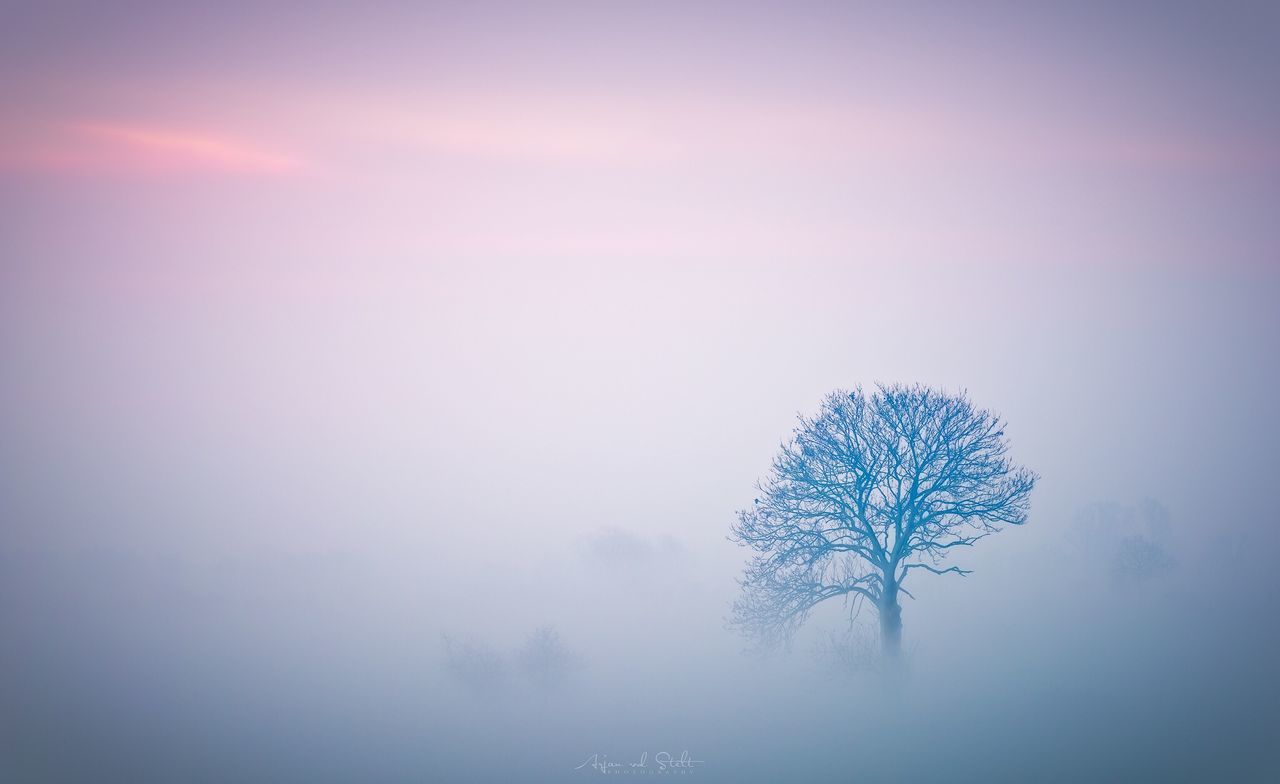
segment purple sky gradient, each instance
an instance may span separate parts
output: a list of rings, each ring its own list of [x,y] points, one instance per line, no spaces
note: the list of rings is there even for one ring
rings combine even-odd
[[[168,443],[188,428],[271,433],[281,445],[331,427],[335,446],[347,438],[434,443],[429,434],[495,406],[526,422],[510,453],[597,437],[578,419],[610,401],[683,421],[681,394],[724,398],[769,362],[779,371],[754,390],[759,407],[786,416],[833,385],[907,378],[986,390],[999,402],[1055,377],[1053,400],[1086,363],[1094,383],[1150,365],[1133,390],[1210,384],[1212,374],[1176,359],[1189,346],[1227,345],[1242,364],[1261,349],[1279,250],[1275,12],[1265,4],[1232,8],[976,5],[964,13],[938,6],[613,5],[361,7],[115,6],[38,3],[7,8],[0,115],[0,299],[14,396],[47,411],[47,428],[119,427],[118,438]],[[144,424],[168,410],[174,432]]]

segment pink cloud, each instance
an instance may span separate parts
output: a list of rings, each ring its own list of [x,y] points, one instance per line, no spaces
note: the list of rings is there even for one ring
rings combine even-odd
[[[299,173],[309,168],[301,158],[255,143],[217,133],[130,123],[73,122],[0,129],[0,170],[45,171],[68,174],[140,174],[155,175],[201,173],[254,176],[279,176]]]

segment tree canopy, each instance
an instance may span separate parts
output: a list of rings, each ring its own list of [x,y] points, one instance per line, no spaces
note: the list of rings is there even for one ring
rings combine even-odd
[[[742,594],[734,604],[732,622],[762,648],[787,641],[818,604],[834,598],[870,603],[879,612],[883,651],[893,656],[899,649],[901,629],[900,592],[910,596],[903,584],[912,571],[965,575],[969,571],[946,563],[953,550],[968,547],[1004,526],[1025,523],[1036,474],[1010,461],[1002,419],[986,410],[975,408],[964,394],[952,395],[918,385],[880,385],[869,395],[860,388],[828,394],[816,416],[801,418],[791,438],[780,449],[751,506],[739,512],[730,538],[756,551],[741,580]]]

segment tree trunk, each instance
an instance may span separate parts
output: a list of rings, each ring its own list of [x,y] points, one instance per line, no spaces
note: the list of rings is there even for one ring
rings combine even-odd
[[[898,659],[901,648],[901,634],[902,630],[901,609],[898,599],[898,586],[894,583],[886,583],[882,595],[878,608],[882,653],[886,659]]]

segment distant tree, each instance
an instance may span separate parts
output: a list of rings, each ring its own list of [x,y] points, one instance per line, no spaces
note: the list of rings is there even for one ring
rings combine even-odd
[[[502,690],[509,683],[506,661],[501,653],[485,644],[473,641],[456,641],[444,635],[445,666],[450,675],[461,685],[478,695],[490,695]]]
[[[743,592],[733,607],[732,622],[761,648],[789,640],[815,606],[834,597],[871,605],[878,614],[882,654],[894,658],[900,653],[902,628],[900,595],[910,596],[903,583],[913,570],[964,575],[969,571],[942,563],[954,548],[968,547],[1004,526],[1025,523],[1036,474],[1009,461],[1002,421],[988,411],[974,408],[964,395],[949,395],[923,386],[880,386],[869,396],[861,388],[829,394],[816,417],[802,417],[789,442],[784,443],[751,508],[740,511],[729,538],[756,551],[740,582]]]
[[[1120,582],[1138,582],[1145,581],[1169,571],[1173,566],[1173,561],[1159,542],[1142,535],[1135,535],[1122,537],[1117,544],[1110,565],[1113,579]]]
[[[524,675],[534,687],[545,692],[553,691],[563,686],[580,667],[580,660],[563,643],[557,630],[549,626],[543,626],[531,633],[517,654],[517,659]]]
[[[1134,585],[1156,578],[1176,568],[1175,559],[1169,554],[1175,539],[1168,510],[1156,500],[1145,499],[1135,506],[1112,503],[1095,503],[1078,509],[1073,523],[1067,532],[1067,538],[1078,556],[1089,564],[1105,565],[1113,581]]]

